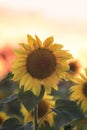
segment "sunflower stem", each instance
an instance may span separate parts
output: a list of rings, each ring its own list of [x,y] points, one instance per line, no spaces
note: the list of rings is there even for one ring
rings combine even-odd
[[[48,112],[39,120],[38,124],[40,124],[43,119],[49,114],[53,111],[52,110]]]
[[[38,105],[36,105],[34,109],[34,118],[35,130],[37,130],[38,124]]]

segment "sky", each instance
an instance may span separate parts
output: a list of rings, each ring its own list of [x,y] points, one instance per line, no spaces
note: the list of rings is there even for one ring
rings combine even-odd
[[[0,45],[2,46],[7,43],[12,45],[17,46],[19,42],[26,42],[26,36],[27,34],[31,34],[32,36],[37,35],[38,35],[41,40],[44,41],[47,37],[52,36],[54,37],[54,42],[63,44],[65,49],[69,50],[76,58],[79,58],[84,67],[87,65],[86,59],[87,55],[87,0],[30,0],[32,1],[28,0],[0,0]]]

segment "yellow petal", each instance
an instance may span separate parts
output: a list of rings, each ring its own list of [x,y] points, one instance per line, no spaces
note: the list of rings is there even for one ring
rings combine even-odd
[[[32,77],[29,75],[26,80],[24,87],[24,91],[31,89],[30,83],[31,85],[32,81]]]
[[[41,86],[40,81],[36,80],[34,80],[34,85],[33,83],[32,89],[33,93],[38,96],[40,94]]]
[[[54,40],[53,35],[52,37],[48,37],[43,43],[43,46],[47,48],[52,45],[52,44]]]
[[[24,43],[19,43],[20,46],[24,48],[24,49],[29,51],[29,45],[28,45]]]
[[[85,71],[87,77],[87,68],[84,69]]]
[[[20,67],[16,69],[13,68],[13,72],[16,76],[17,75],[20,73],[22,74],[24,72],[28,73],[27,72],[27,71],[25,67],[26,66],[21,66],[23,67]],[[20,74],[19,76],[21,76]]]
[[[19,68],[23,68],[23,70],[26,69],[26,62],[21,63],[23,62],[16,62],[18,63],[14,63],[12,67],[12,70],[16,70],[14,71],[18,70],[17,71],[21,69]]]
[[[28,52],[22,49],[17,49],[19,50],[15,50],[14,53],[17,55],[26,55],[27,53]]]
[[[20,60],[15,59],[13,63],[13,65],[14,67],[21,64],[21,65],[25,65],[26,67],[25,63],[26,65],[26,60],[27,59],[23,60],[18,59]]]
[[[28,34],[27,36],[28,44],[32,44],[36,41],[35,40],[32,36]]]
[[[56,43],[53,45],[57,44],[59,49],[62,49],[63,47],[63,45],[58,43]]]
[[[53,87],[57,92],[58,90],[58,85],[55,84]]]
[[[35,39],[30,35],[27,35],[28,45],[29,43],[29,48],[31,51],[31,53],[34,49],[34,45],[33,44],[35,43]]]
[[[29,74],[25,74],[24,77],[23,75],[20,81],[20,87],[24,85],[25,85],[26,80],[29,76]]]
[[[11,62],[14,64],[18,62],[26,62],[26,58],[23,57],[19,58],[18,57],[16,58]]]
[[[26,71],[21,72],[20,70],[17,74],[13,73],[14,75],[12,79],[12,80],[17,81],[19,81],[23,75],[24,76],[26,73]],[[21,75],[21,76],[20,77],[20,75]]]
[[[87,81],[87,78],[84,74],[80,73],[80,75],[83,80],[83,81]]]
[[[50,45],[50,50],[54,51],[58,51],[59,54],[59,51],[62,51],[60,49],[62,45],[54,44],[51,46]]]
[[[42,43],[40,39],[39,39],[37,35],[35,35],[36,39],[36,43],[35,41],[34,46],[37,48],[41,48],[42,47]]]

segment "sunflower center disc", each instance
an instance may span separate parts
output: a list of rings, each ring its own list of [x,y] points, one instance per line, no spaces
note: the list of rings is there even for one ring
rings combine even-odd
[[[0,117],[0,126],[1,126],[4,120]]]
[[[48,107],[49,108],[47,103],[43,100],[39,102],[41,103],[38,104],[38,118],[42,118],[48,111]],[[31,114],[32,112],[32,116],[34,116],[34,112],[32,110]],[[43,108],[43,106],[44,106],[44,107]]]
[[[77,68],[77,66],[73,63],[71,63],[69,64],[71,72],[74,72],[72,73],[76,72]]]
[[[50,50],[41,48],[39,49],[38,49],[34,51],[30,54],[29,55],[27,59],[26,65],[27,67],[27,71],[31,76],[35,78],[42,79],[46,78],[52,74],[55,70],[56,64],[56,57],[55,56]]]
[[[48,105],[43,99],[38,105],[38,117],[40,118],[44,116],[48,111]],[[44,106],[44,107],[43,108],[43,106]]]
[[[83,93],[87,98],[87,81],[83,86]]]

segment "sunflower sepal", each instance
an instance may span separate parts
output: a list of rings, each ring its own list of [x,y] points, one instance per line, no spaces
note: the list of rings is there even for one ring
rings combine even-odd
[[[44,96],[45,88],[42,84],[41,89],[39,96],[36,96],[31,90],[25,91],[24,92],[23,88],[20,90],[22,91],[20,91],[18,96],[20,101],[28,111],[29,111],[35,107],[40,101],[43,97]]]

